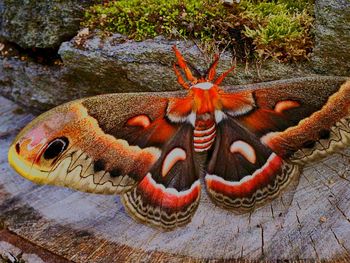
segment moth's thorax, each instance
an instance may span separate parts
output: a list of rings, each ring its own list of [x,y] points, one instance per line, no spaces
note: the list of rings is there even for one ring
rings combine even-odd
[[[191,92],[194,100],[194,112],[198,115],[209,113],[211,114],[215,112],[215,111],[219,106],[219,96],[218,92],[219,90],[218,86],[211,84],[213,83],[206,82],[202,82],[204,83],[199,83],[195,85],[191,88]]]

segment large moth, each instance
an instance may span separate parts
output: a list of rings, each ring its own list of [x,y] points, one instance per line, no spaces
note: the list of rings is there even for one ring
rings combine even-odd
[[[276,197],[292,178],[297,177],[305,164],[349,145],[350,131],[350,80],[338,77],[320,77],[286,80],[236,87],[219,87],[220,83],[232,68],[216,78],[217,55],[207,71],[203,74],[188,64],[174,46],[177,61],[173,66],[178,82],[185,90],[173,92],[150,93],[107,94],[73,101],[57,107],[39,116],[21,131],[9,149],[9,162],[18,173],[36,183],[63,186],[86,192],[104,194],[120,194],[127,211],[135,220],[168,230],[187,224],[194,214],[199,203],[202,184],[215,204],[230,210],[242,212],[249,211]],[[205,154],[207,159],[201,171],[197,156]]]

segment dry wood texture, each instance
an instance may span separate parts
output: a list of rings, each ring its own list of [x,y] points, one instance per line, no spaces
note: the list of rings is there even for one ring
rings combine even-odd
[[[140,261],[169,262],[198,262],[209,259],[263,260],[267,262],[285,259],[315,261],[321,260],[350,262],[350,151],[348,150],[330,157],[304,169],[299,182],[295,181],[279,198],[251,214],[237,215],[217,207],[203,194],[199,208],[192,221],[189,225],[171,232],[162,232],[134,222],[126,213],[118,197],[87,194],[50,186],[37,186],[17,175],[7,164],[7,149],[18,130],[34,117],[29,114],[18,114],[17,106],[4,98],[0,98],[0,220],[4,222],[8,230],[40,247],[63,258],[77,262],[136,262]]]

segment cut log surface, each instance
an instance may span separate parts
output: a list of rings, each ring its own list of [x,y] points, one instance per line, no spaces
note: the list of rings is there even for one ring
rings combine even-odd
[[[192,221],[189,225],[170,232],[163,232],[135,222],[127,214],[118,196],[108,196],[88,194],[51,186],[38,186],[24,179],[8,166],[7,151],[11,142],[20,129],[34,117],[30,114],[20,113],[17,105],[0,97],[0,217],[8,231],[62,258],[76,262],[149,262],[198,262],[210,259],[237,259],[246,262],[252,260],[264,260],[268,262],[285,259],[294,260],[318,260],[350,262],[350,149],[346,150],[305,168],[301,176],[292,182],[288,189],[275,200],[250,214],[239,215],[222,209],[214,205],[203,191],[200,205]]]

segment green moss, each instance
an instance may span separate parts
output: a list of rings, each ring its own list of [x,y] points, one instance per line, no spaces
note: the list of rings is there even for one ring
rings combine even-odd
[[[131,38],[138,40],[142,40],[149,37],[154,37],[161,34],[171,37],[188,36],[193,36],[206,39],[213,36],[213,30],[212,25],[217,20],[223,19],[227,15],[227,11],[222,4],[218,2],[210,5],[208,1],[186,0],[185,1],[149,0],[122,0],[120,1],[111,1],[107,4],[103,5],[96,5],[87,10],[85,25],[111,32],[116,32],[127,35]]]
[[[310,31],[312,25],[313,19],[311,15],[311,4],[307,1],[294,1],[280,0],[276,3],[272,2],[262,2],[255,4],[248,1],[244,2],[245,11],[241,14],[251,22],[245,26],[244,35],[252,39],[254,44],[255,54],[261,58],[267,58],[272,57],[281,60],[297,59],[306,57],[312,47],[312,39]]]
[[[199,0],[177,0],[173,1],[163,0],[119,0],[93,6],[86,11],[83,26],[87,26],[92,29],[99,29],[104,32],[119,33],[126,35],[135,40],[141,40],[161,35],[171,38],[195,38],[204,43],[209,43],[213,46],[231,46],[242,58],[246,55],[262,58],[275,58],[279,60],[289,60],[305,58],[312,47],[312,39],[310,32],[312,21],[312,3],[308,0],[300,0],[294,1],[288,0],[264,1],[242,0],[240,4],[233,7],[224,6],[221,1]]]

